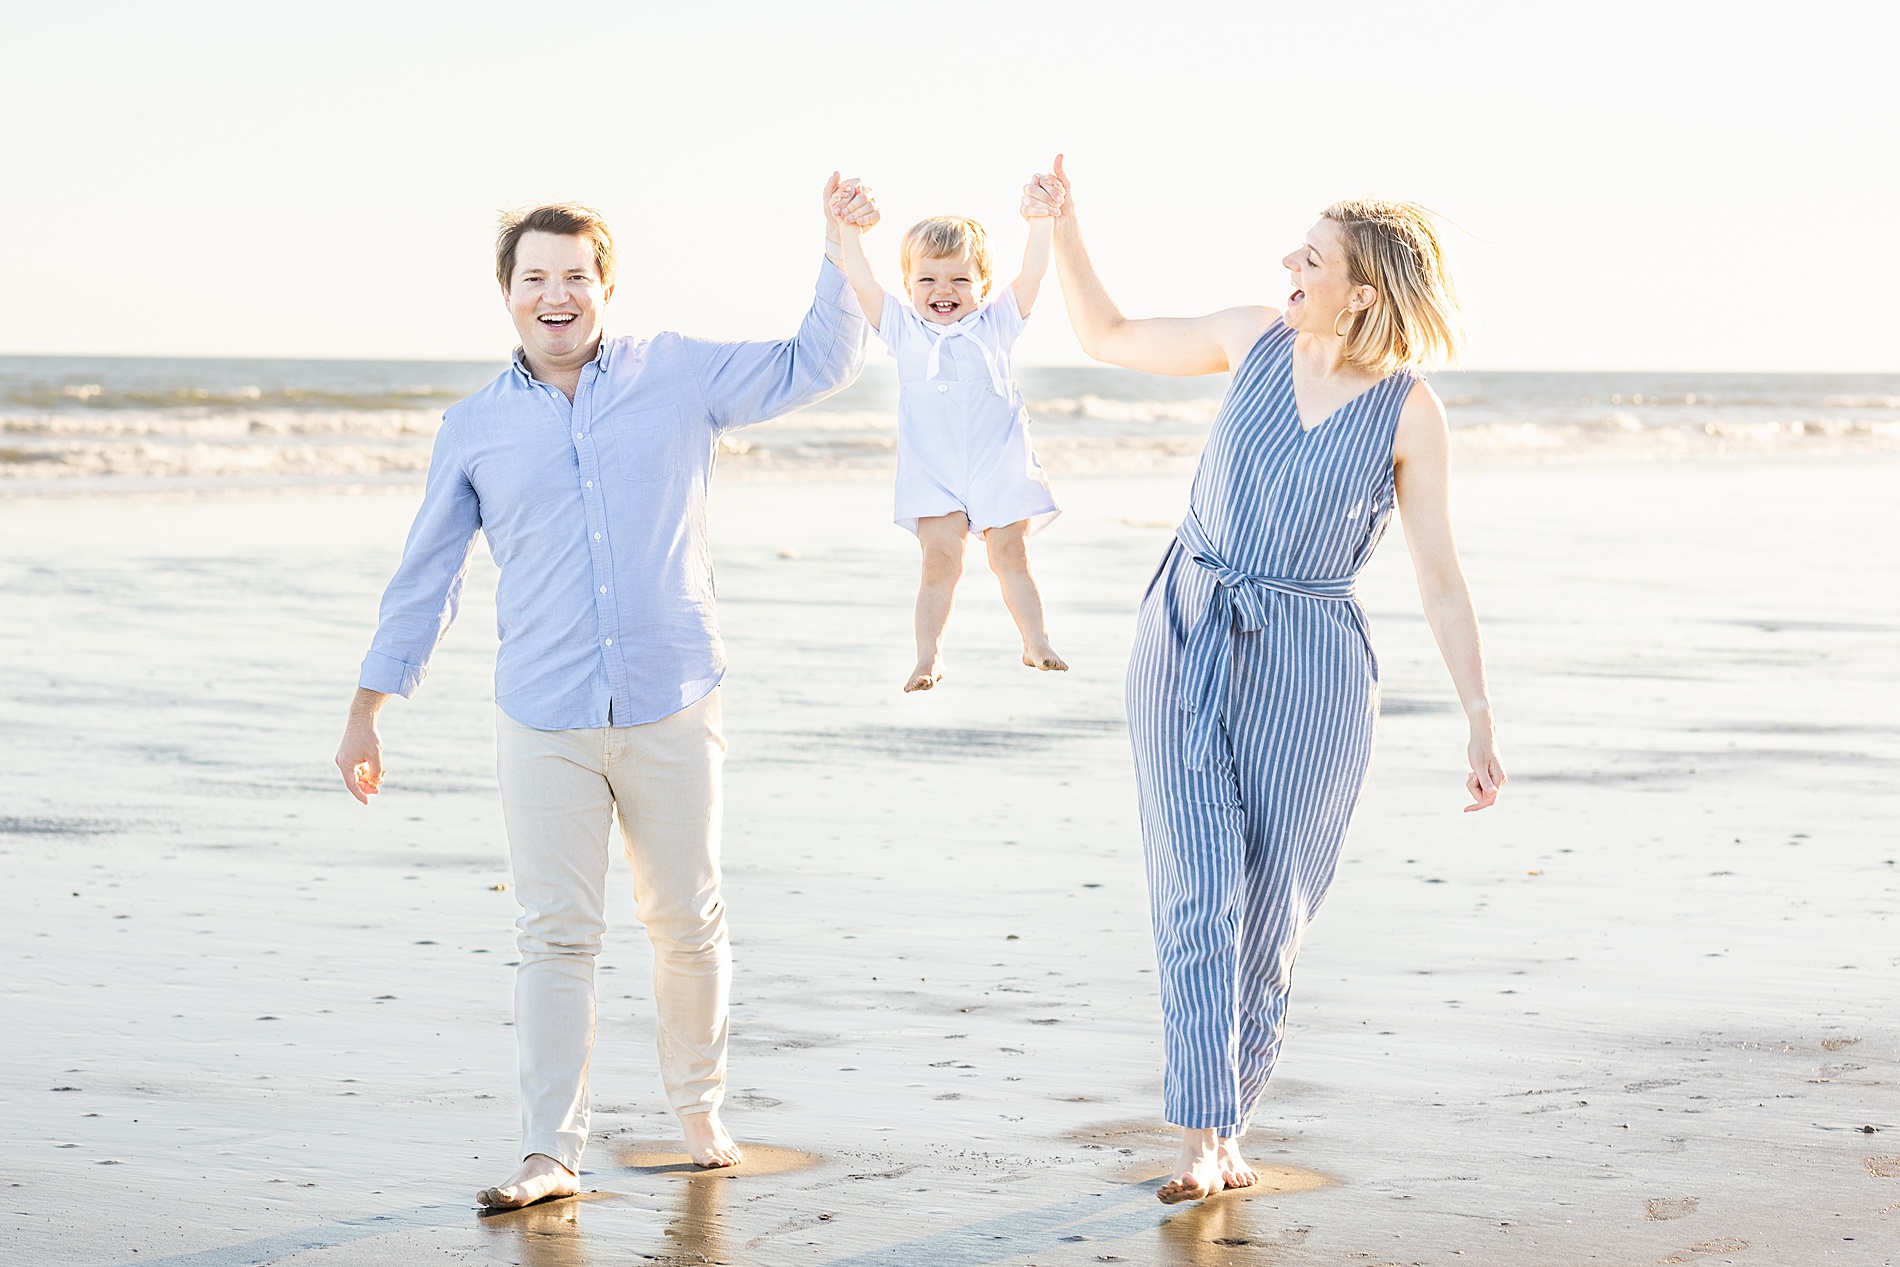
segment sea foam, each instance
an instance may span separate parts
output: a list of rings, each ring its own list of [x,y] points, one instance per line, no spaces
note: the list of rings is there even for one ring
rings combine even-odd
[[[287,484],[420,480],[444,409],[494,376],[499,366],[482,363],[235,361],[98,358],[0,358],[0,494],[66,485],[148,487],[154,482]],[[1446,404],[1456,453],[1467,458],[1555,461],[1829,453],[1900,449],[1900,375],[1831,375],[1448,372],[1429,380]],[[1019,374],[1040,459],[1054,473],[1183,470],[1194,462],[1220,406],[1225,376],[1176,379],[1102,367],[1023,368]],[[885,474],[894,467],[896,442],[895,385],[888,365],[874,364],[858,382],[829,399],[780,419],[730,433],[717,446],[721,470],[753,475]]]

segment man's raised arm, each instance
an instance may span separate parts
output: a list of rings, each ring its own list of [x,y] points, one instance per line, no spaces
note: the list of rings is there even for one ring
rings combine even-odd
[[[854,181],[841,181],[835,172],[824,190],[827,235],[826,256],[817,284],[814,301],[796,335],[788,340],[726,343],[687,339],[687,345],[696,362],[704,402],[716,428],[721,431],[768,420],[823,398],[850,383],[861,369],[867,324],[844,273],[838,268],[839,228],[831,209],[833,198],[843,196],[843,218],[862,229],[875,224],[879,214],[869,190]]]

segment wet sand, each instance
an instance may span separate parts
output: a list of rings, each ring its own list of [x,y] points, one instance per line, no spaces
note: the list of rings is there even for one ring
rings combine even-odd
[[[367,812],[346,798],[329,763],[355,672],[415,491],[0,500],[0,835],[5,1207],[0,1262],[26,1264],[828,1264],[835,1265],[1892,1263],[1900,1240],[1900,838],[1893,807],[1900,776],[1900,547],[1889,523],[1896,458],[1804,462],[1469,466],[1459,477],[1460,536],[1484,618],[1513,786],[1499,811],[1461,815],[1462,724],[1421,616],[1396,528],[1364,582],[1387,691],[1378,758],[1338,883],[1303,950],[1284,1058],[1251,1142],[1268,1184],[1172,1211],[1152,1197],[1173,1150],[1159,1122],[1158,1016],[1119,685],[1136,602],[1186,496],[1184,475],[1070,478],[1058,487],[1070,512],[1035,543],[1067,676],[1017,667],[1007,618],[974,554],[941,690],[904,698],[914,544],[888,523],[883,483],[721,482],[712,516],[730,657],[727,866],[737,962],[730,1123],[756,1160],[730,1174],[691,1174],[674,1149],[654,1070],[646,950],[618,864],[619,922],[602,962],[595,1128],[581,1199],[480,1218],[471,1193],[510,1171],[517,1128],[510,1015],[513,904],[492,779],[492,571],[479,560],[464,611],[421,694],[385,713],[390,790]]]

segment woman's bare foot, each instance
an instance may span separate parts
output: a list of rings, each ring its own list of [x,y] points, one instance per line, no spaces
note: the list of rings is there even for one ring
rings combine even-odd
[[[1170,1204],[1203,1200],[1221,1191],[1224,1185],[1220,1157],[1220,1144],[1215,1130],[1211,1129],[1184,1130],[1181,1157],[1173,1178],[1158,1190],[1157,1196],[1163,1203]]]
[[[515,1209],[549,1199],[575,1195],[578,1190],[577,1175],[562,1164],[544,1154],[537,1153],[529,1156],[512,1176],[501,1185],[480,1190],[476,1198],[479,1204],[490,1209]]]
[[[1048,643],[1044,642],[1033,645],[1025,645],[1022,662],[1025,666],[1045,671],[1067,671],[1069,667]]]
[[[1259,1175],[1243,1158],[1238,1147],[1238,1137],[1220,1139],[1218,1154],[1218,1163],[1224,1187],[1230,1189],[1251,1187],[1259,1182]]]
[[[926,691],[932,689],[943,678],[943,665],[940,657],[935,657],[928,660],[920,660],[903,688],[906,694],[916,691]]]
[[[743,1162],[744,1154],[725,1129],[719,1118],[717,1109],[702,1112],[682,1114],[679,1119],[687,1148],[693,1162],[705,1169],[735,1166]]]

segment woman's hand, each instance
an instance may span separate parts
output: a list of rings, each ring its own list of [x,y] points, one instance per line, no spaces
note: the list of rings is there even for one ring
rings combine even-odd
[[[1066,203],[1066,190],[1056,176],[1045,174],[1037,174],[1025,185],[1020,210],[1024,218],[1032,221],[1045,218],[1054,219],[1062,216]]]
[[[1024,188],[1020,212],[1027,219],[1060,218],[1070,206],[1070,185],[1062,170],[1062,155],[1056,155],[1054,174],[1037,173]]]
[[[1498,751],[1494,727],[1488,709],[1472,718],[1468,757],[1471,769],[1466,781],[1466,786],[1474,802],[1463,808],[1468,813],[1488,808],[1495,803],[1507,779]]]

